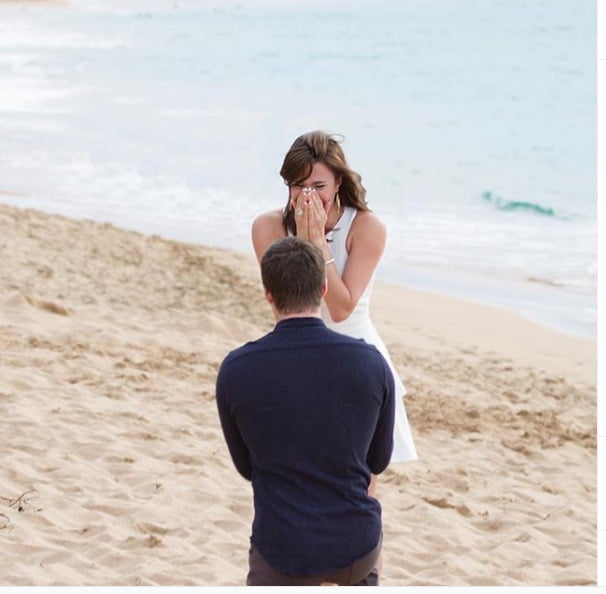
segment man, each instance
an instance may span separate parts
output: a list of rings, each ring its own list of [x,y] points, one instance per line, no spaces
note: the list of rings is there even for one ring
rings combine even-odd
[[[305,240],[287,236],[272,243],[261,260],[261,274],[266,296],[277,322],[270,333],[231,352],[220,365],[216,388],[218,411],[227,445],[237,471],[253,484],[254,511],[247,585],[319,585],[326,582],[342,585],[378,585],[375,564],[381,550],[381,510],[379,502],[367,494],[371,473],[380,474],[388,465],[393,448],[394,388],[392,375],[380,352],[366,343],[329,330],[320,317],[320,305],[327,288],[325,264],[321,250]]]

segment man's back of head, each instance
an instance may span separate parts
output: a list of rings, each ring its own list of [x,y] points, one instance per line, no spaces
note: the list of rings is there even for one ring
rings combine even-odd
[[[266,251],[261,261],[261,271],[262,281],[268,298],[280,316],[294,314],[318,310],[325,291],[326,281],[326,274],[324,258],[319,248],[308,241],[294,237],[287,237],[274,241]]]

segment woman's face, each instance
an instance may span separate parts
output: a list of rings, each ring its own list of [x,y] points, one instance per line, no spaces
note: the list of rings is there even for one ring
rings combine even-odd
[[[290,191],[291,206],[294,202],[304,190],[314,189],[322,202],[325,210],[328,213],[333,203],[335,195],[339,189],[340,181],[336,178],[331,169],[321,162],[316,162],[313,166],[309,177],[296,183],[289,185]]]

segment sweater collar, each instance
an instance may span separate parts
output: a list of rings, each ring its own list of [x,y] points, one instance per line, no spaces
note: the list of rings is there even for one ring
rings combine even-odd
[[[290,318],[284,319],[278,322],[273,330],[279,330],[295,328],[308,327],[325,327],[325,322],[320,318],[311,316],[309,317],[304,317]]]

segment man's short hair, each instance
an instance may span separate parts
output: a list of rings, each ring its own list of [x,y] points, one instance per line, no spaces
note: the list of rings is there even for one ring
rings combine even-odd
[[[261,274],[264,287],[271,294],[276,309],[282,314],[292,314],[317,309],[320,305],[323,294],[323,284],[325,280],[325,262],[324,257],[320,249],[309,241],[295,237],[286,237],[275,241],[268,247],[261,260]]]

